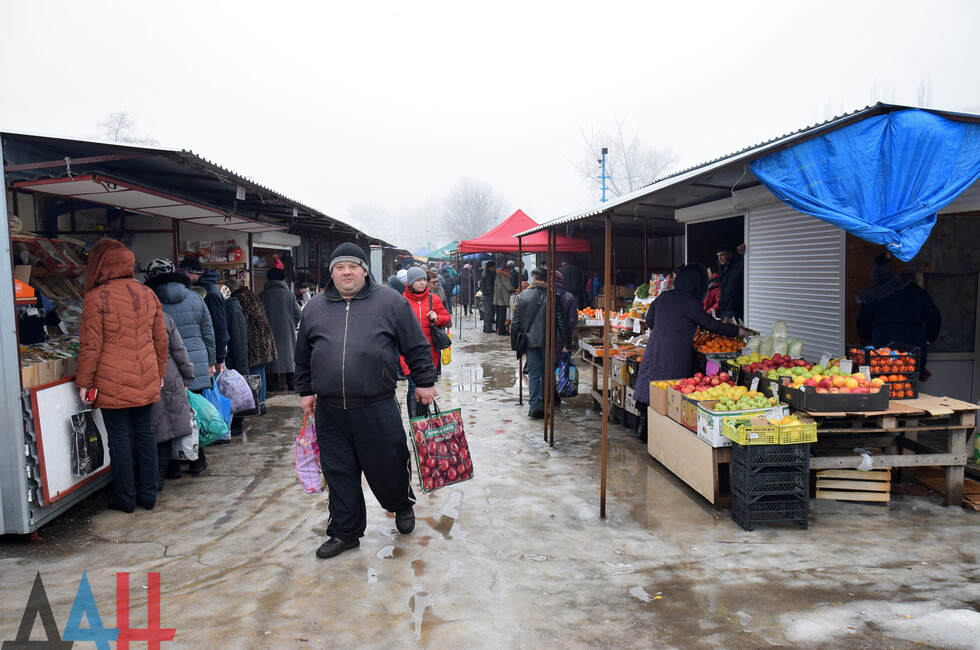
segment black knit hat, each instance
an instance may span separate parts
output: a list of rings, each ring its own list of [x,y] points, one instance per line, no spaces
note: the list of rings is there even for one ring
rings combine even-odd
[[[355,244],[350,242],[346,242],[339,245],[332,253],[329,263],[329,268],[331,271],[336,264],[343,262],[355,263],[361,266],[366,271],[370,270],[367,256],[363,250]]]
[[[191,273],[203,274],[205,270],[198,257],[194,255],[187,255],[180,263],[180,268],[181,268]]]

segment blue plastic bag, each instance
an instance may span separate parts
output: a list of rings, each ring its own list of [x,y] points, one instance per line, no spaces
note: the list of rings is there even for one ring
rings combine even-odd
[[[229,434],[228,426],[215,406],[201,395],[187,390],[190,406],[194,411],[199,433],[199,447],[202,448]]]
[[[555,371],[556,377],[556,385],[559,397],[564,398],[573,397],[578,394],[578,371],[571,359],[569,353],[565,352],[562,356],[558,365]]]
[[[212,375],[211,382],[211,388],[205,389],[201,393],[203,397],[215,407],[224,421],[227,427],[230,427],[232,417],[231,408],[231,400],[223,395],[218,388],[214,377]]]

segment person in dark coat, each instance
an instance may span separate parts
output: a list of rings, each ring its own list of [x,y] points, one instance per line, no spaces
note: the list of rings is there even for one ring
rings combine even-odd
[[[197,257],[193,256],[187,256],[180,262],[180,268],[187,273],[192,285],[203,288],[205,292],[204,299],[211,317],[215,343],[216,373],[224,369],[228,338],[225,303],[217,284],[221,279],[221,274],[213,269],[205,269]]]
[[[404,293],[405,289],[405,285],[399,276],[400,271],[396,270],[388,279],[388,286],[400,294]]]
[[[745,330],[739,326],[714,319],[704,311],[703,302],[708,286],[707,268],[700,264],[689,264],[680,268],[674,280],[674,289],[663,293],[651,304],[646,315],[649,337],[637,377],[634,397],[641,415],[637,422],[637,436],[644,440],[646,436],[646,415],[651,381],[686,378],[693,374],[693,341],[697,328],[728,337],[744,336]]]
[[[874,286],[856,293],[856,298],[860,306],[857,319],[858,332],[862,339],[877,348],[890,346],[894,342],[920,347],[920,380],[926,380],[930,374],[926,370],[927,351],[928,343],[934,342],[940,334],[942,323],[941,313],[928,293],[915,282],[913,274],[907,273],[896,277],[890,261],[890,252],[877,255],[871,277]]]
[[[296,328],[300,320],[302,312],[295,300],[293,293],[285,283],[285,273],[280,269],[272,268],[267,271],[267,282],[259,297],[263,303],[268,321],[272,329],[278,354],[276,360],[266,366],[266,371],[270,391],[284,389],[292,390],[294,366],[293,356],[296,339]],[[284,375],[285,379],[282,383],[277,375]]]
[[[726,244],[719,247],[717,254],[720,278],[719,312],[718,317],[722,319],[732,318],[740,322],[744,317],[744,290],[743,257],[735,252],[735,247]]]
[[[195,379],[194,368],[175,322],[169,314],[164,313],[164,322],[169,339],[168,350],[167,371],[161,391],[161,400],[153,404],[152,413],[153,430],[158,450],[159,471],[158,490],[162,490],[167,469],[170,464],[173,440],[192,434],[190,407],[186,391]]]
[[[474,299],[476,291],[476,278],[475,273],[471,265],[467,263],[464,266],[458,277],[459,292],[458,293],[459,303],[463,308],[464,315],[468,315],[474,304]]]
[[[508,266],[502,268],[496,273],[495,282],[493,293],[494,318],[496,323],[496,331],[498,335],[504,336],[508,335],[507,314],[510,304],[510,296],[515,293],[515,288],[512,282],[512,269]]]
[[[495,320],[494,297],[496,274],[496,264],[492,261],[488,261],[481,276],[479,285],[483,303],[482,313],[482,317],[484,321],[483,333],[492,333],[494,330]]]
[[[453,273],[450,265],[445,264],[439,272],[440,278],[440,283],[446,296],[445,305],[446,309],[451,313],[453,309],[453,292],[456,286],[456,275]]]
[[[223,282],[239,302],[245,319],[247,339],[248,374],[260,376],[259,403],[260,415],[264,415],[266,411],[265,401],[266,395],[266,365],[274,361],[277,356],[277,350],[273,333],[268,321],[263,304],[253,291],[236,279],[232,278]]]
[[[189,276],[177,272],[172,261],[166,258],[158,258],[147,265],[145,273],[147,286],[154,290],[161,302],[163,311],[173,317],[194,369],[195,377],[188,389],[198,393],[211,386],[211,378],[215,371],[216,358],[214,332],[209,312],[203,298],[191,289]],[[204,449],[200,448],[198,461],[191,461],[189,470],[192,475],[199,475],[207,466]],[[180,461],[171,461],[167,470],[167,478],[180,478]]]
[[[577,303],[584,299],[583,289],[584,289],[583,275],[581,269],[572,262],[571,258],[566,258],[562,260],[562,265],[559,270],[564,278],[564,285],[565,291],[569,292],[576,299]]]
[[[559,298],[559,306],[565,317],[568,324],[569,340],[572,340],[578,321],[578,304],[576,298],[572,292],[566,288],[563,273],[556,271],[554,275],[555,279],[555,291]],[[555,359],[556,365],[560,360],[563,352],[556,345],[555,354]],[[571,352],[570,346],[568,351]]]
[[[234,370],[240,373],[243,377],[249,374],[247,325],[240,301],[232,295],[231,288],[224,283],[219,287],[225,300],[228,331],[228,346],[225,365],[227,370]],[[233,414],[229,432],[229,435],[239,435],[242,431],[244,416]]]

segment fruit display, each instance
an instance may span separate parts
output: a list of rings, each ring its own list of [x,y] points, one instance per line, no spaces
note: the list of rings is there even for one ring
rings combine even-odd
[[[672,385],[671,388],[684,394],[703,393],[709,389],[723,384],[733,388],[735,384],[727,373],[720,373],[716,375],[706,375],[702,373],[697,373],[692,377],[679,380],[676,384]]]
[[[722,353],[730,353],[739,352],[744,347],[744,343],[738,338],[720,336],[716,334],[704,331],[699,329],[696,333],[693,341],[694,347],[697,351],[705,354]]]
[[[793,368],[803,368],[807,371],[811,370],[814,365],[801,358],[793,358],[787,355],[775,354],[771,357],[763,356],[754,353],[750,355],[743,355],[736,358],[736,363],[742,367],[743,372],[751,374],[758,372],[770,379],[775,379],[779,376],[793,374]]]
[[[880,378],[868,379],[860,372],[847,375],[841,373],[839,366],[834,366],[826,370],[820,364],[813,366],[812,371],[794,372],[792,379],[792,383],[797,386],[814,386],[817,393],[877,393],[886,382]]]
[[[651,385],[655,386],[658,388],[666,390],[666,389],[670,388],[679,383],[679,380],[660,380],[651,382]]]
[[[888,347],[876,349],[870,347],[865,348],[849,347],[848,357],[852,359],[856,365],[869,367],[871,374],[914,373],[917,367],[918,348],[914,348],[909,351],[903,351]]]

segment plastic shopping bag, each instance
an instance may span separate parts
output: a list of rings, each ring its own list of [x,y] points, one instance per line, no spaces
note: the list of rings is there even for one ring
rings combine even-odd
[[[452,359],[451,347],[447,347],[441,351],[441,365],[445,366],[450,364]]]
[[[316,437],[314,422],[309,421],[309,413],[306,413],[302,430],[296,440],[295,449],[295,466],[298,478],[304,490],[308,495],[324,491],[324,481],[321,470],[318,444]]]
[[[255,409],[254,397],[247,381],[239,372],[233,369],[226,369],[217,376],[216,384],[220,394],[228,399],[230,403],[230,412],[234,414]]]
[[[231,404],[229,399],[221,393],[216,384],[215,377],[211,378],[211,388],[204,389],[201,394],[206,400],[214,406],[226,424],[226,428],[230,426],[232,417]]]
[[[199,447],[204,447],[221,438],[229,433],[228,425],[214,405],[202,396],[187,390],[189,403],[195,414],[199,433]]]
[[[430,492],[442,487],[470,479],[473,475],[473,466],[466,439],[460,408],[439,413],[438,407],[433,403],[435,414],[430,416],[428,406],[420,407],[425,410],[426,414],[410,420],[413,444],[421,488],[423,492]]]
[[[87,409],[78,413],[71,415],[72,435],[71,455],[72,475],[76,477],[85,476],[99,469],[104,463],[105,457],[103,444],[101,435],[94,421],[92,409]]]
[[[170,458],[176,460],[196,461],[199,457],[199,432],[195,413],[192,407],[190,413],[191,434],[173,439]]]
[[[560,361],[556,369],[556,385],[559,397],[564,398],[573,397],[578,394],[578,371],[569,354],[566,351],[562,356]]]

